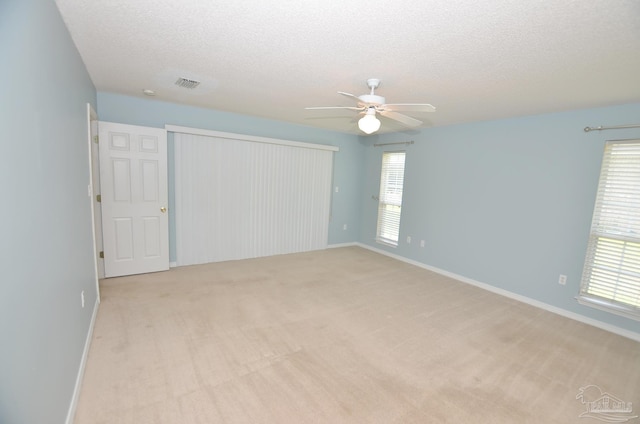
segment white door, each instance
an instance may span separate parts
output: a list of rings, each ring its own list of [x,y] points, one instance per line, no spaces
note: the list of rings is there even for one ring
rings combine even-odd
[[[168,240],[167,142],[165,130],[99,121],[100,178],[103,231],[103,242],[105,277],[111,277],[160,271],[169,269]]]

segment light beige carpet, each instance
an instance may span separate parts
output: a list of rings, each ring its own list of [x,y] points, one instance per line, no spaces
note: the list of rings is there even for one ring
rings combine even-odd
[[[104,423],[360,423],[598,423],[594,418],[579,418],[595,388],[589,388],[581,399],[575,399],[581,387],[592,385],[633,405],[634,416],[640,414],[640,343],[556,315],[357,247],[178,268],[167,272],[105,280],[101,285],[102,297],[76,415],[75,424]]]

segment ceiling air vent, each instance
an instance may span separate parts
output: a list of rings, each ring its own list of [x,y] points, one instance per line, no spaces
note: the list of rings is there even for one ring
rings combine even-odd
[[[186,78],[181,77],[174,83],[177,85],[184,88],[193,89],[197,87],[200,83],[200,81],[198,81]]]

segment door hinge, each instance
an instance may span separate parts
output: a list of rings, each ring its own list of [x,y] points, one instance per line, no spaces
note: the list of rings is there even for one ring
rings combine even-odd
[[[100,136],[96,135],[93,137],[93,141],[97,144],[99,143],[99,137]]]
[[[104,259],[104,251],[100,251],[99,253],[99,257],[103,259]]]
[[[99,194],[97,195],[96,196],[96,200],[97,202],[101,202],[101,195]]]

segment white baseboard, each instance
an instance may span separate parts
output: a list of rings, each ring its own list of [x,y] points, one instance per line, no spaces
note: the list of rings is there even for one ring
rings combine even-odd
[[[69,424],[73,423],[79,397],[87,360],[92,339],[93,331],[99,306],[99,299],[96,299],[85,343],[77,376],[73,394],[65,423]]]
[[[350,242],[348,243],[343,243],[327,245],[328,250],[329,249],[334,248],[338,248],[356,246],[360,246],[360,244],[356,242]]]
[[[170,262],[169,265],[170,268],[174,268],[177,267],[177,262]]]
[[[353,243],[361,247],[393,258],[448,277],[492,292],[533,306],[562,316],[571,319],[596,327],[615,334],[640,342],[640,333],[635,332],[628,330],[563,309],[519,294],[484,283],[444,270],[413,260],[361,243]]]

